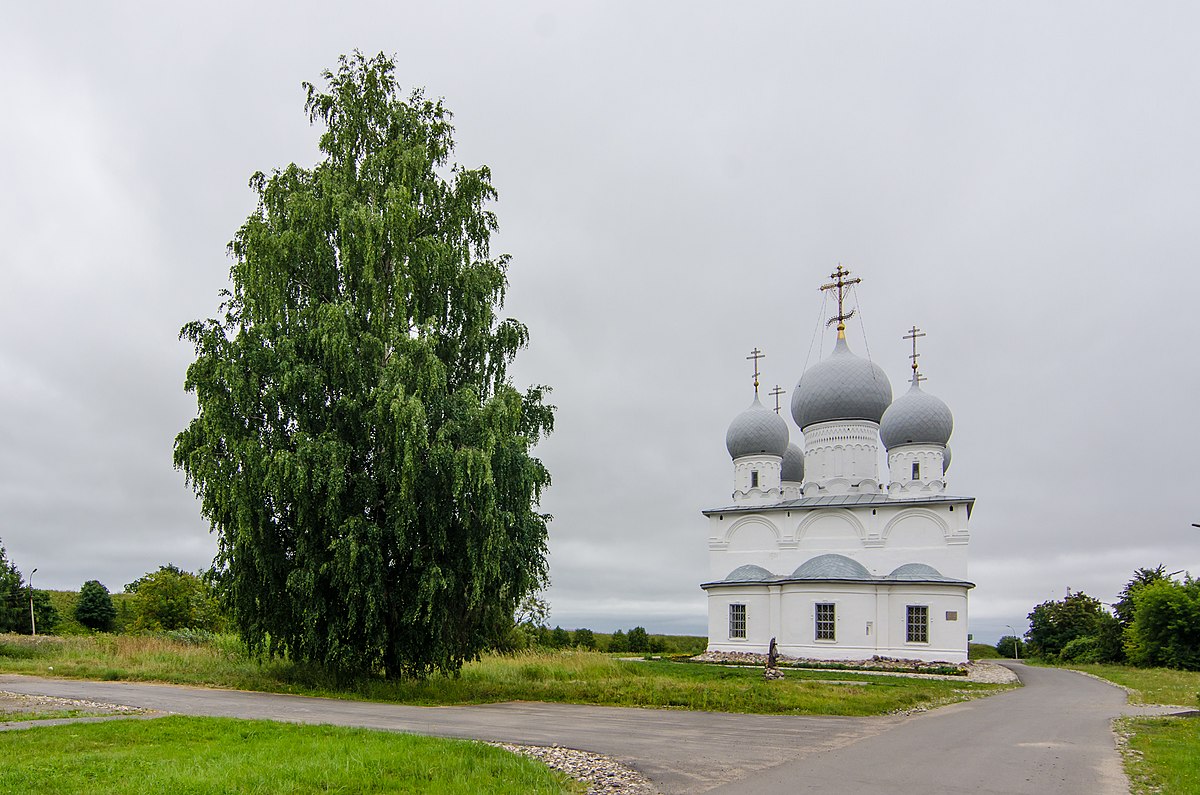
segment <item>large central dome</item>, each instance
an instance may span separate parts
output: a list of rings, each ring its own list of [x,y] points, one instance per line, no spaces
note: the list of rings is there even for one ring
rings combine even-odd
[[[879,366],[852,353],[843,337],[840,333],[834,350],[830,357],[807,370],[801,377],[792,395],[791,410],[794,419],[801,429],[817,423],[838,420],[866,420],[878,423],[892,400],[892,390],[888,378]]]

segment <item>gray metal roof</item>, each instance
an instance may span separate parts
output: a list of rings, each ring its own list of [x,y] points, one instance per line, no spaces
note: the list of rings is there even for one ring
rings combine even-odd
[[[850,508],[862,506],[874,507],[883,506],[901,507],[906,506],[952,504],[967,504],[969,511],[975,501],[974,497],[935,495],[920,498],[898,499],[892,497],[885,492],[814,496],[781,501],[772,505],[762,506],[730,506],[703,510],[702,514],[706,515],[730,513],[787,511],[803,511],[830,508]]]
[[[791,409],[795,421],[802,429],[816,423],[834,420],[868,420],[878,423],[892,400],[892,389],[887,376],[879,366],[852,353],[843,337],[839,337],[831,356],[808,369],[800,378],[792,394]]]
[[[701,589],[738,584],[774,585],[798,582],[844,582],[882,584],[929,584],[962,586],[973,589],[974,583],[944,576],[933,567],[923,563],[911,563],[902,565],[886,576],[874,576],[859,562],[842,555],[831,553],[814,557],[797,568],[791,576],[777,576],[762,567],[750,564],[738,567],[723,580],[701,584]]]
[[[724,582],[758,582],[776,579],[778,578],[763,567],[751,564],[747,564],[739,567],[732,571],[725,577]]]
[[[802,451],[796,444],[792,443],[788,447],[783,457],[781,472],[781,480],[799,483],[803,483],[804,473],[804,455]]]
[[[920,563],[908,563],[898,567],[889,574],[885,579],[906,582],[962,582],[945,576],[932,566]]]
[[[915,380],[908,392],[894,401],[884,413],[880,422],[880,435],[883,445],[888,449],[907,444],[925,444],[946,445],[953,429],[953,417],[945,403],[938,398],[921,390],[919,384]]]
[[[744,456],[768,454],[782,457],[786,451],[789,441],[789,435],[786,423],[782,417],[762,405],[756,396],[750,407],[735,418],[729,427],[726,438],[727,449],[732,459],[736,459]]]
[[[951,449],[949,445],[946,445],[943,455],[943,474],[948,471],[951,461]]]
[[[859,562],[840,554],[830,553],[815,557],[805,562],[793,572],[790,579],[805,580],[866,580],[873,579],[873,575]]]

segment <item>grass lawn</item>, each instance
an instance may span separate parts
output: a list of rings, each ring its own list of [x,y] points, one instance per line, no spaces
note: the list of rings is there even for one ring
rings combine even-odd
[[[175,716],[150,720],[127,720],[48,727],[0,733],[0,791],[30,793],[201,793],[544,793],[582,793],[583,786],[531,760],[479,743],[325,726],[302,726],[260,721]]]
[[[1128,736],[1128,749],[1125,755],[1125,766],[1135,795],[1155,793],[1185,795],[1200,792],[1200,719],[1190,718],[1127,718],[1119,720],[1118,729]]]
[[[1089,673],[1130,689],[1130,702],[1137,704],[1163,704],[1200,707],[1200,673],[1160,668],[1137,668],[1130,666],[1105,664],[1066,665],[1065,667]]]
[[[387,681],[377,678],[339,684],[314,669],[278,660],[261,663],[247,657],[234,637],[222,636],[207,644],[191,645],[157,636],[106,636],[32,639],[0,635],[0,672],[112,680],[155,681],[426,705],[483,703],[516,700],[774,714],[879,715],[912,708],[937,706],[995,692],[1007,687],[962,681],[863,675],[845,671],[788,670],[783,682],[764,682],[760,669],[723,667],[665,661],[624,661],[599,653],[572,652],[489,655],[464,667],[458,677],[435,676],[423,681]]]

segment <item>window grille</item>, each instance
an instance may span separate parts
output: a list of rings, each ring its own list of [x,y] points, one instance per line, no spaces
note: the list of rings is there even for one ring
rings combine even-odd
[[[836,619],[836,611],[835,604],[829,603],[817,603],[815,607],[815,639],[832,641],[836,639],[835,627]]]
[[[746,604],[729,604],[729,637],[732,639],[746,639]]]
[[[907,606],[906,639],[908,643],[928,643],[928,606]]]

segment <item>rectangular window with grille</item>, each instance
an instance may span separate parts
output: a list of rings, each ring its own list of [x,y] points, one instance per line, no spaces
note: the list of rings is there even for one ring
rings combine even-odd
[[[910,643],[928,643],[928,606],[907,605],[906,640]]]
[[[746,604],[729,604],[729,637],[732,639],[746,639]]]
[[[835,641],[836,637],[835,627],[836,619],[836,611],[835,604],[829,603],[817,603],[815,607],[815,640]]]

